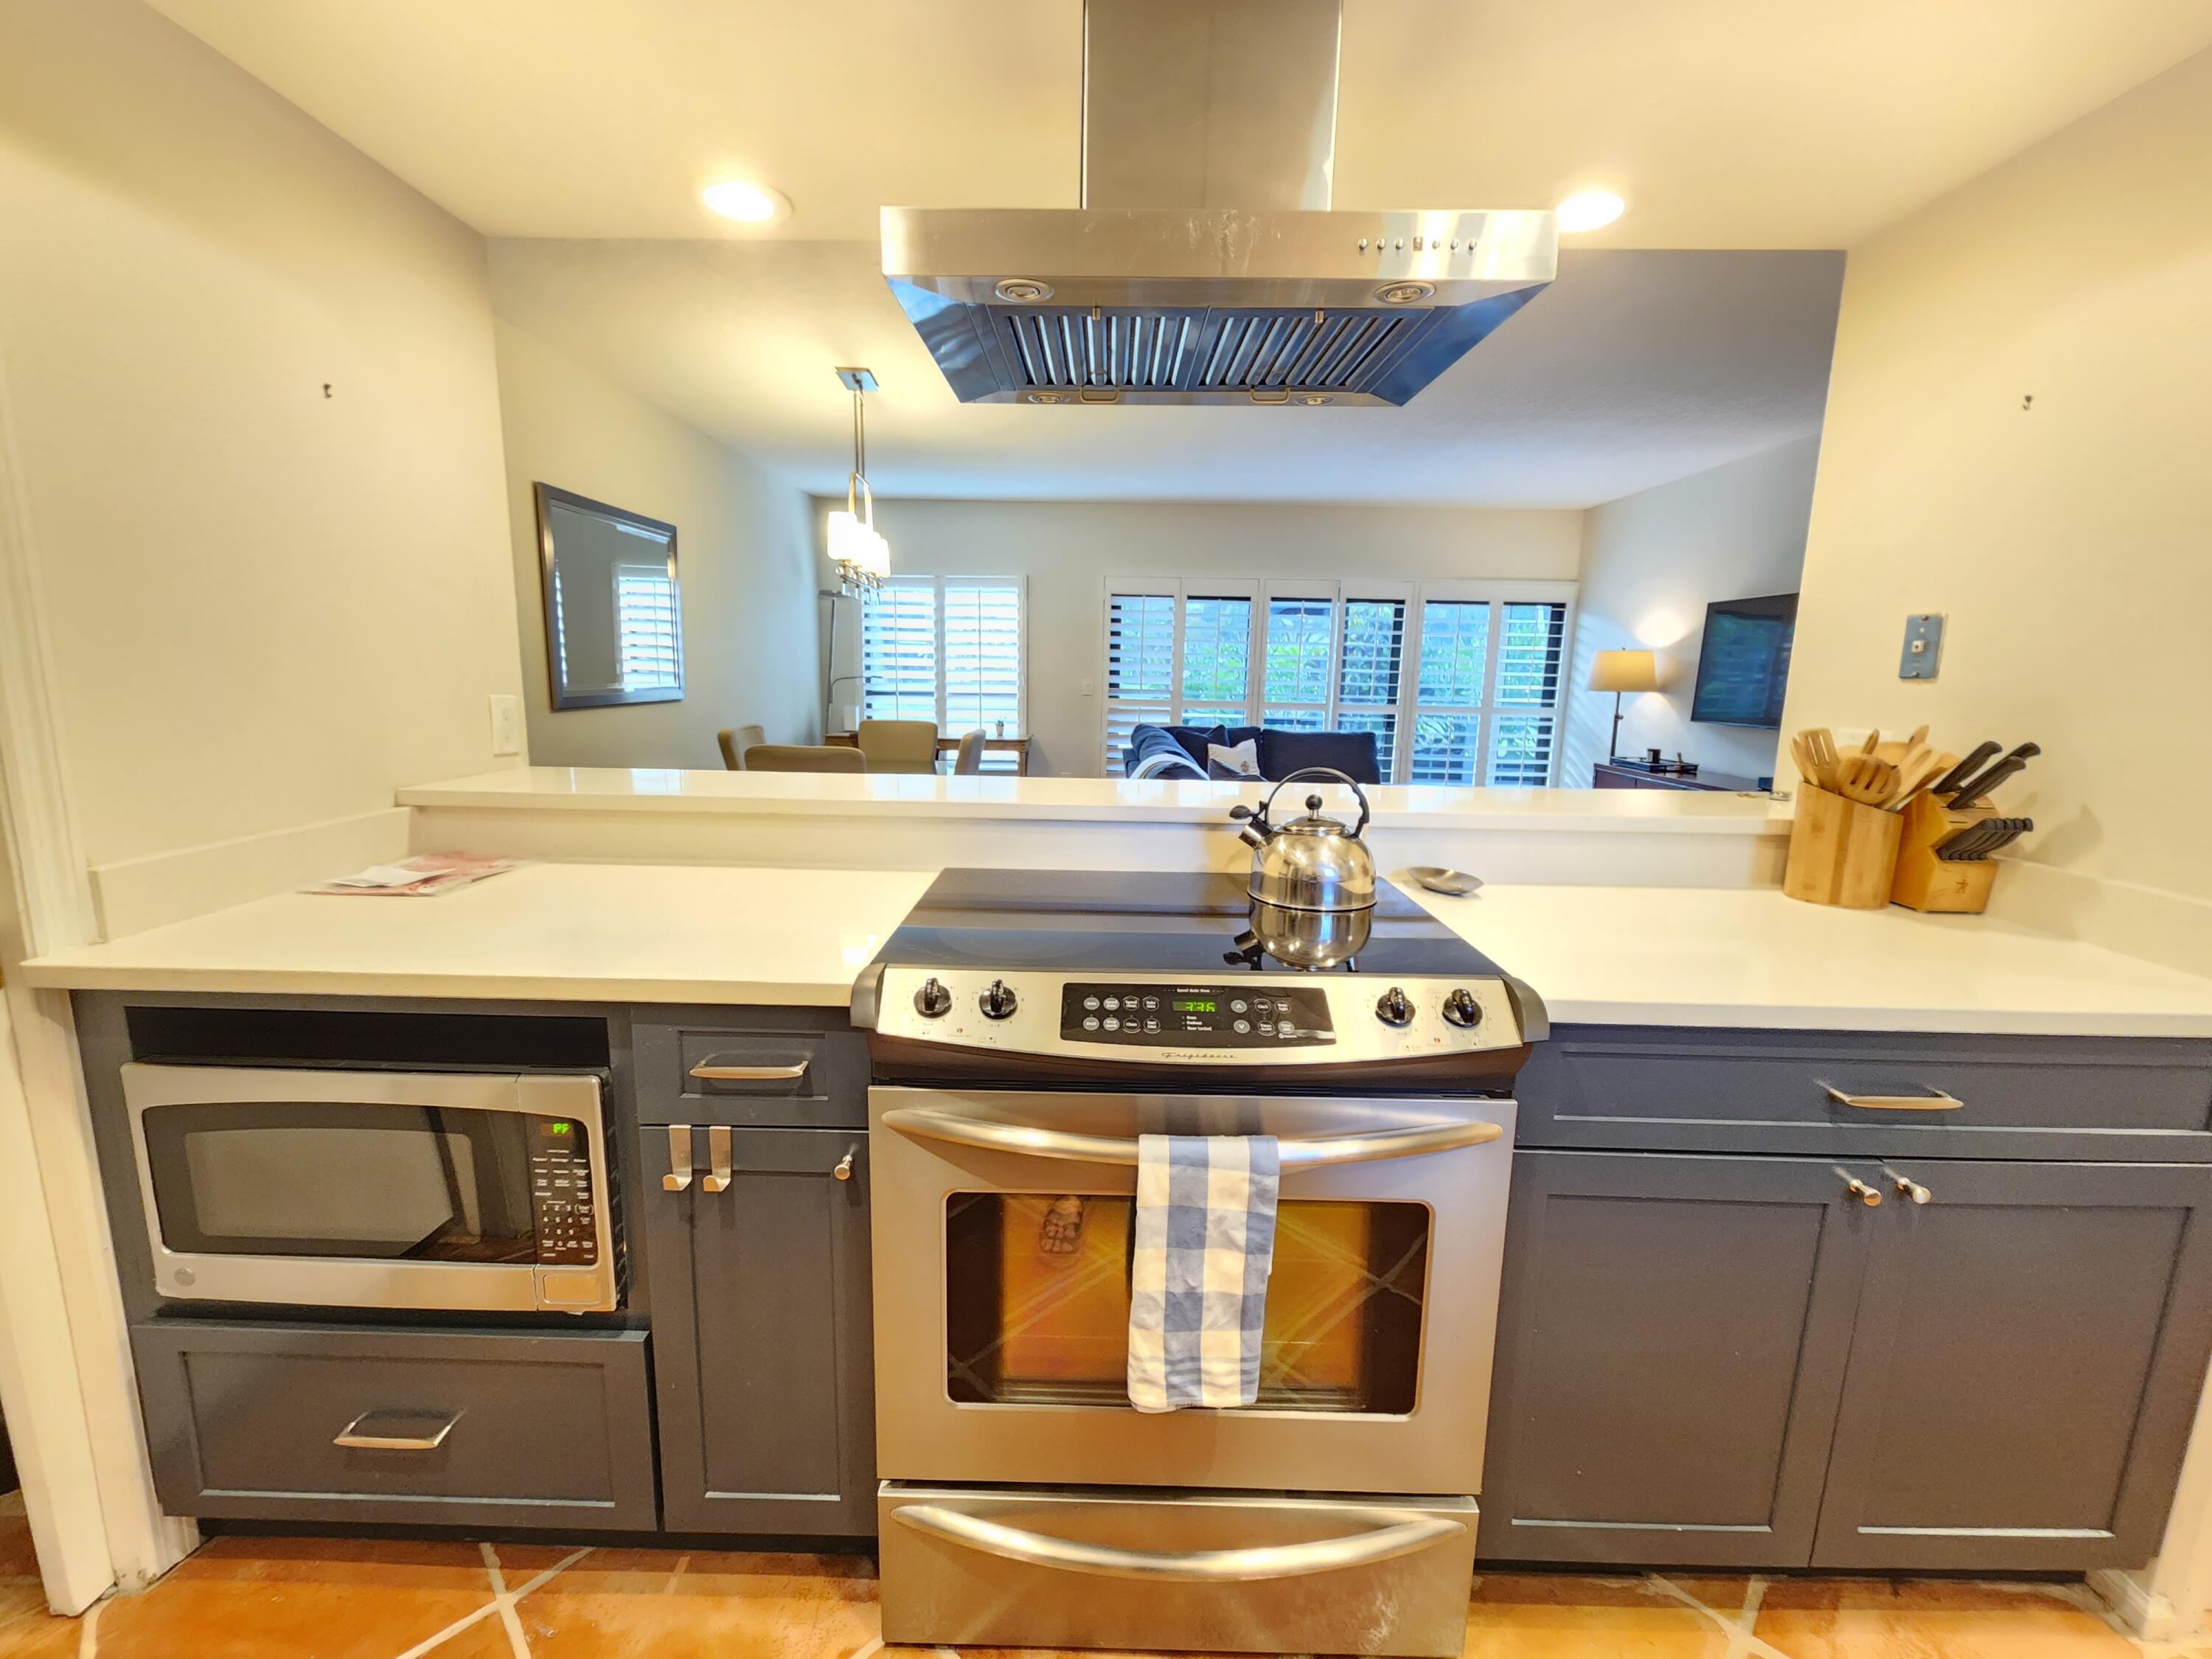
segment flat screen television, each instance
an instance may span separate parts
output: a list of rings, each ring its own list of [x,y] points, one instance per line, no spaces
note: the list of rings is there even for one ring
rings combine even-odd
[[[1713,603],[1708,605],[1697,668],[1691,717],[1693,722],[1778,729],[1790,659],[1798,594],[1790,593]]]

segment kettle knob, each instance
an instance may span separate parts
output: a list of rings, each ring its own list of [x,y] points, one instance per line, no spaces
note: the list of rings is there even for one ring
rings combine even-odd
[[[1322,798],[1316,793],[1306,797],[1305,805],[1310,812],[1317,813],[1323,803]]]

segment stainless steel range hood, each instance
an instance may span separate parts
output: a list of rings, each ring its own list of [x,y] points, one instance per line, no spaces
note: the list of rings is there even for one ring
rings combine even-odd
[[[1073,210],[883,209],[883,269],[894,293],[963,402],[1402,405],[1542,289],[1556,273],[1557,228],[1549,210],[1330,211],[1341,0],[1086,0],[1082,207]]]

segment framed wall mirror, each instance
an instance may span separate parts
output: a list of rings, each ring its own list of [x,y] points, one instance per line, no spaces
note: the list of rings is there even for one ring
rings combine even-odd
[[[533,484],[541,558],[551,708],[556,710],[681,700],[684,695],[684,660],[676,526],[539,482]]]

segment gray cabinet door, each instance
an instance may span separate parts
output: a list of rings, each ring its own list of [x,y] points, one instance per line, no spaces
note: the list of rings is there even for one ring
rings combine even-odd
[[[1808,1564],[1869,1234],[1886,1215],[1850,1198],[1847,1180],[1879,1181],[1879,1166],[1790,1158],[1528,1152],[1516,1154],[1479,1546],[1484,1559],[1777,1568]]]
[[[875,1526],[866,1134],[856,1130],[735,1128],[727,1188],[706,1191],[712,1158],[707,1127],[690,1129],[695,1176],[683,1191],[665,1191],[659,1177],[672,1166],[669,1128],[649,1125],[641,1132],[665,1522],[670,1530],[823,1535],[869,1534]]]
[[[1813,1564],[1825,1567],[2065,1571],[2140,1565],[2157,1550],[2212,1344],[2212,1169],[2142,1165],[1926,1161],[1893,1166],[1930,1194],[1925,1205],[1892,1201],[1878,1216]]]

